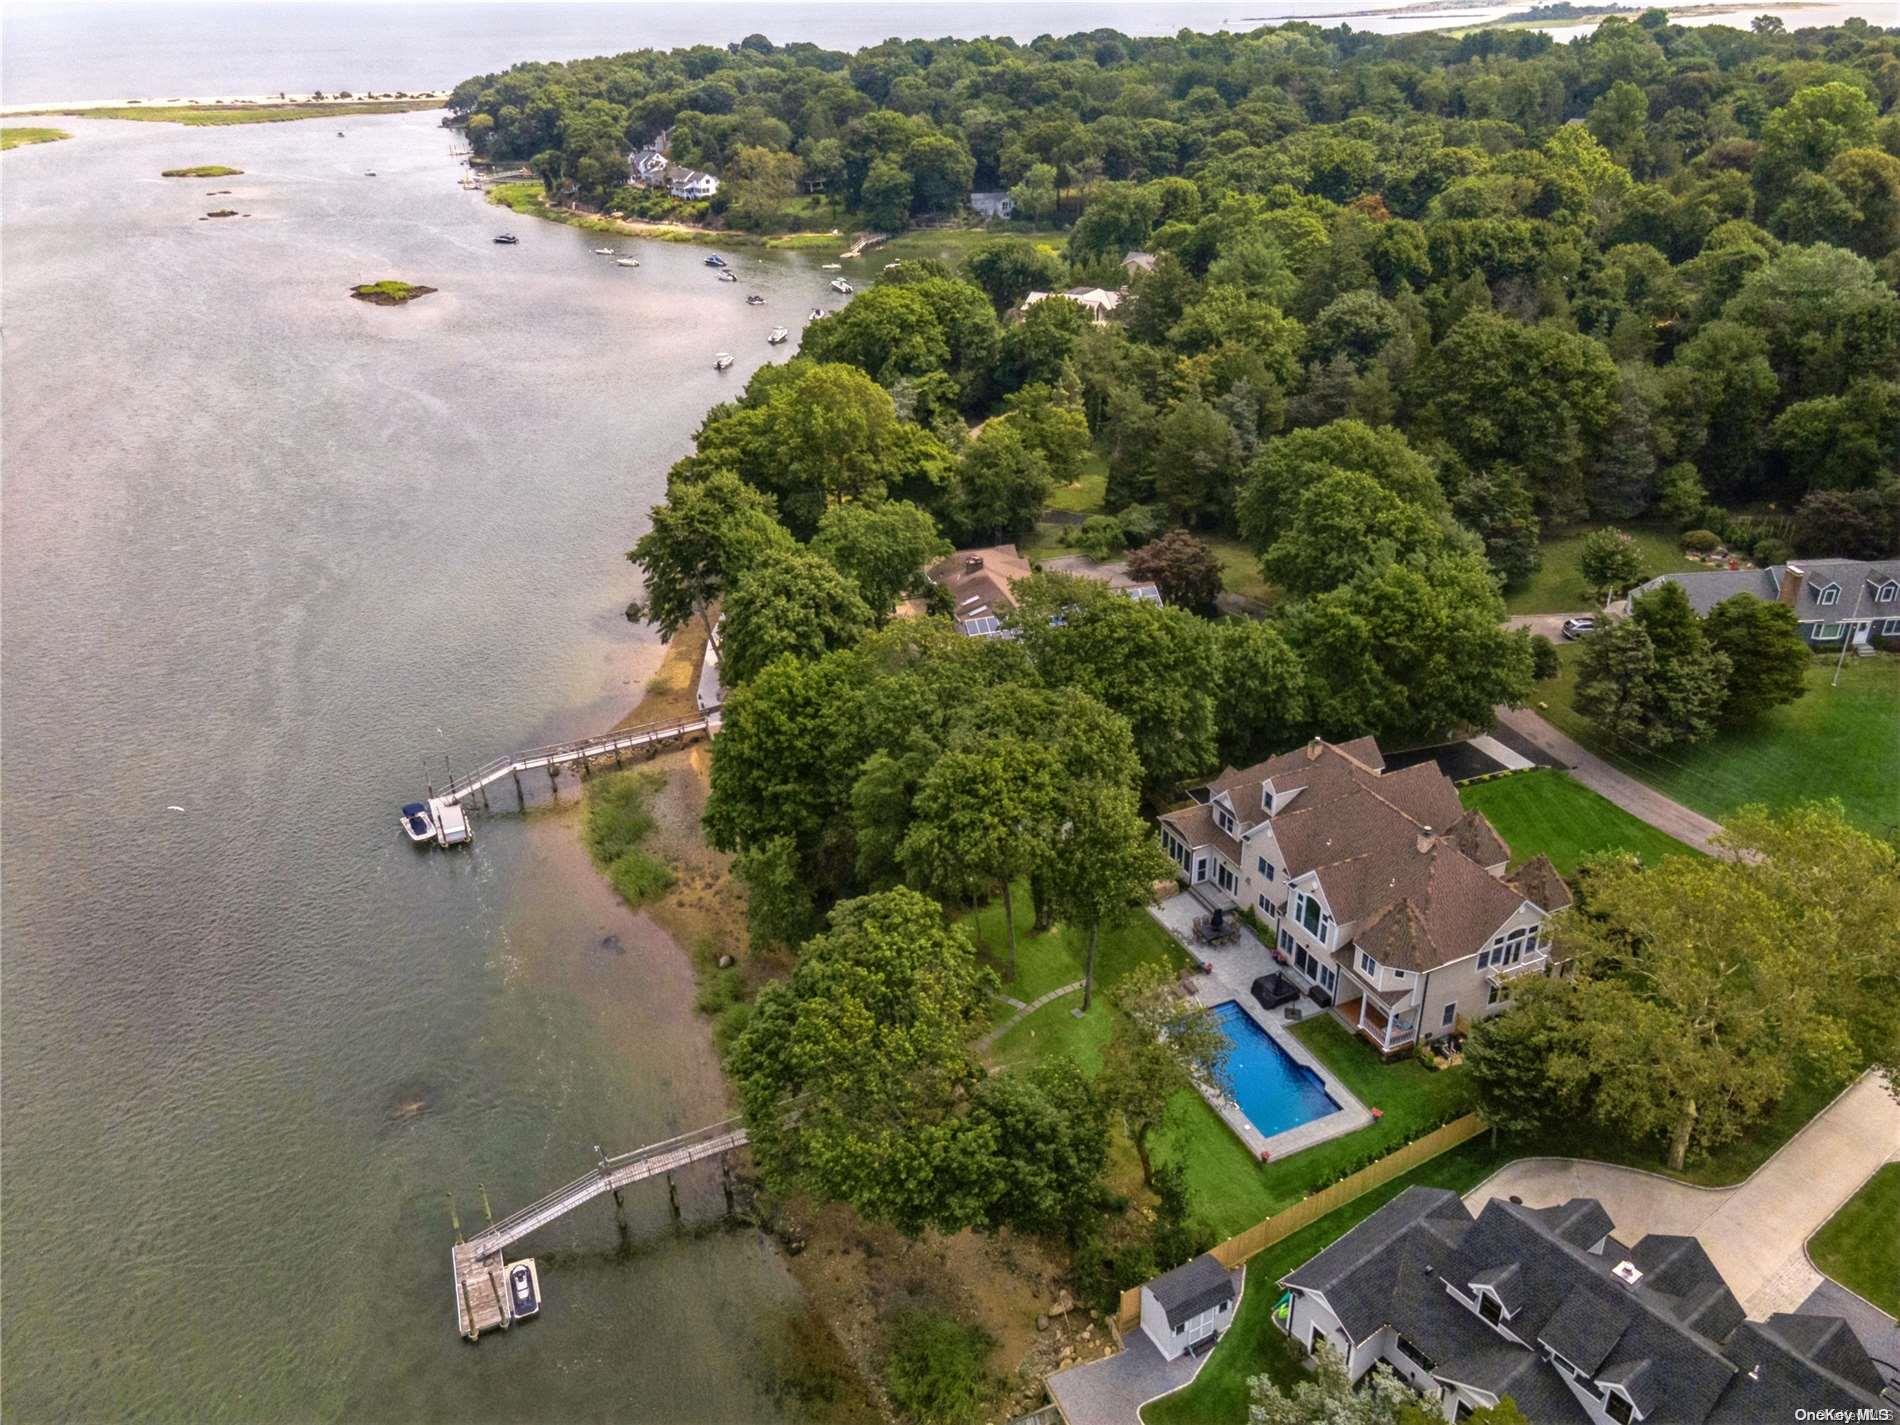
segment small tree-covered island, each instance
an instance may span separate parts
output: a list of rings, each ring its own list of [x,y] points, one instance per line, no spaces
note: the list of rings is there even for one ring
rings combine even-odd
[[[1679,25],[1648,9],[1565,41],[1513,28],[1385,36],[1297,23],[1243,33],[889,42],[851,55],[767,40],[515,68],[459,84],[449,102],[479,160],[529,167],[553,207],[774,233],[832,227],[888,236],[855,297],[708,415],[629,552],[642,584],[628,616],[656,625],[722,717],[708,758],[662,762],[699,789],[705,855],[744,914],[697,954],[765,1208],[883,1412],[962,1425],[1056,1404],[1067,1419],[1163,1422],[1761,1422],[1890,1406],[1899,1365],[1802,1250],[1900,1147],[1900,325],[1900,31]],[[623,815],[615,884],[663,908],[676,880]],[[1823,1238],[1854,1279],[1893,1254],[1842,1246]],[[1727,1195],[1685,1230],[1694,1189]]]
[[[409,283],[394,279],[384,279],[378,281],[360,284],[351,289],[351,295],[356,299],[380,306],[400,306],[435,292],[437,288]]]

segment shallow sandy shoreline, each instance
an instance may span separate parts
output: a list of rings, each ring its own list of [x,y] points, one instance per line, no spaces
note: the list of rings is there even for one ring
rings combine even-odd
[[[90,110],[130,108],[134,107],[160,109],[187,107],[273,107],[317,105],[342,110],[369,104],[438,100],[446,101],[449,91],[412,91],[402,94],[353,94],[349,99],[319,98],[306,94],[263,95],[211,97],[86,99],[70,101],[47,101],[28,104],[0,105],[0,117],[16,117],[35,114],[80,113]]]

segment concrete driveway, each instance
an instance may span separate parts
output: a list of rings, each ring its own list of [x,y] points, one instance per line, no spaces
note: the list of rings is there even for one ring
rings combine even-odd
[[[1751,1319],[1798,1309],[1825,1280],[1807,1259],[1803,1244],[1884,1162],[1900,1158],[1900,1107],[1877,1075],[1869,1073],[1852,1085],[1744,1182],[1731,1188],[1701,1189],[1638,1170],[1569,1158],[1523,1159],[1508,1165],[1465,1196],[1474,1213],[1493,1197],[1515,1197],[1533,1207],[1553,1206],[1579,1196],[1599,1199],[1615,1224],[1617,1239],[1630,1244],[1650,1233],[1696,1236]]]
[[[1504,621],[1506,628],[1525,629],[1535,634],[1540,634],[1556,642],[1563,642],[1562,625],[1568,618],[1589,616],[1603,619],[1602,610],[1581,610],[1569,613],[1515,615],[1507,616]]]

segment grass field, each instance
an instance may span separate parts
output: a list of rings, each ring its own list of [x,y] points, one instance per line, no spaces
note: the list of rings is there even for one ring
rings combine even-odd
[[[1900,1316],[1900,1162],[1884,1165],[1810,1240],[1807,1252],[1815,1266],[1837,1282],[1864,1297],[1889,1315]]]
[[[1850,656],[1842,668],[1840,687],[1831,687],[1836,659],[1817,655],[1808,675],[1806,695],[1770,713],[1754,728],[1721,733],[1705,743],[1655,754],[1607,745],[1572,707],[1579,648],[1568,644],[1561,649],[1562,670],[1558,677],[1537,687],[1540,713],[1564,732],[1667,795],[1720,821],[1750,802],[1781,810],[1812,799],[1839,798],[1854,821],[1874,833],[1889,833],[1900,818],[1900,658],[1889,655],[1863,659]]]
[[[1304,1376],[1298,1351],[1270,1319],[1279,1278],[1332,1243],[1410,1186],[1439,1187],[1462,1193],[1477,1185],[1515,1154],[1490,1148],[1487,1134],[1450,1150],[1351,1202],[1254,1257],[1247,1265],[1246,1287],[1236,1319],[1191,1387],[1147,1405],[1140,1414],[1147,1425],[1246,1425],[1249,1377],[1263,1373],[1288,1386]]]
[[[359,102],[351,101],[274,105],[234,105],[132,106],[66,111],[76,117],[176,123],[189,126],[225,126],[256,123],[285,122],[316,118],[336,119],[361,115],[417,111],[444,107],[440,98]]]
[[[48,127],[15,126],[11,127],[0,127],[0,152],[27,145],[52,142],[68,139],[72,136],[67,131]]]
[[[1594,592],[1587,587],[1577,565],[1588,530],[1581,530],[1547,536],[1540,544],[1542,563],[1538,572],[1521,588],[1505,592],[1506,611],[1511,614],[1566,613],[1587,610],[1595,606]],[[1661,573],[1708,568],[1682,556],[1674,534],[1651,528],[1627,528],[1646,565],[1645,579]]]
[[[1699,853],[1634,817],[1556,769],[1539,768],[1461,787],[1459,796],[1466,807],[1482,812],[1509,846],[1514,862],[1542,852],[1567,877],[1587,855],[1607,851],[1628,851],[1652,866],[1666,855]]]

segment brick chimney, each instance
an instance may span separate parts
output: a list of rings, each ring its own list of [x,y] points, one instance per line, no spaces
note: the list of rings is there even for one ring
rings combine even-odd
[[[1416,839],[1416,848],[1420,854],[1428,854],[1431,850],[1435,841],[1433,828],[1428,823],[1420,827]]]
[[[1315,761],[1320,757],[1324,745],[1320,737],[1316,736],[1309,743],[1305,750],[1306,761]]]
[[[1778,578],[1777,595],[1779,602],[1792,608],[1798,606],[1799,599],[1806,580],[1805,570],[1791,563],[1783,566]]]

